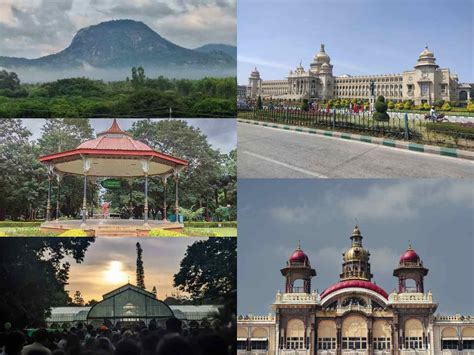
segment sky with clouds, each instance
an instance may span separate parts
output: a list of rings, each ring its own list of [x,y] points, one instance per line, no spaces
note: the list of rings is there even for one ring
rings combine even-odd
[[[145,274],[145,286],[148,291],[152,290],[154,285],[157,289],[157,297],[162,300],[171,295],[181,293],[173,285],[173,277],[179,270],[179,265],[185,254],[187,247],[198,241],[206,238],[156,238],[152,239],[142,238],[114,238],[103,237],[95,238],[95,242],[91,244],[85,254],[84,260],[79,264],[69,257],[65,259],[71,263],[69,283],[66,288],[72,296],[77,289],[81,292],[86,302],[92,299],[101,300],[103,295],[129,282],[136,285],[136,243],[140,242],[143,252],[142,256]]]
[[[12,56],[34,58],[57,52],[67,47],[71,42],[74,35],[79,29],[105,21],[121,19],[131,19],[143,22],[164,37],[179,45],[189,48],[194,48],[209,43],[221,43],[235,45],[236,41],[236,0],[76,0],[1,0],[0,5],[0,56]]]
[[[223,153],[227,153],[236,148],[237,140],[237,134],[236,119],[183,119],[190,125],[200,129],[203,134],[207,136],[209,142],[215,149],[219,149]],[[22,121],[25,126],[31,131],[32,135],[31,139],[36,140],[41,137],[41,128],[45,123],[45,119],[23,119]],[[90,123],[95,132],[101,132],[107,130],[111,125],[114,119],[90,119]],[[119,126],[124,130],[127,130],[131,128],[134,122],[138,121],[138,119],[118,119]],[[152,121],[158,121],[161,119],[152,119]]]
[[[284,0],[238,0],[238,84],[247,84],[250,72],[256,65],[263,79],[282,79],[302,61],[303,66],[307,69],[315,54],[319,51],[321,42],[326,45],[326,51],[331,58],[335,75],[349,74],[354,75],[397,73],[413,69],[419,54],[427,43],[434,53],[438,64],[443,68],[447,67],[458,74],[461,82],[474,82],[474,43],[468,39],[474,37],[474,2],[470,0],[356,0],[320,0],[316,2],[309,0],[295,0],[290,3]]]
[[[471,315],[474,311],[474,286],[472,282],[474,266],[474,190],[470,180],[363,180],[277,179],[273,180],[240,179],[239,184],[238,292],[238,314],[268,314],[277,290],[284,290],[284,279],[279,272],[296,248],[299,239],[318,275],[313,280],[312,287],[320,292],[339,280],[339,274],[342,269],[342,254],[350,245],[350,236],[357,220],[364,238],[362,243],[371,253],[370,260],[375,282],[389,293],[399,284],[392,273],[400,257],[411,241],[413,248],[418,252],[429,272],[425,280],[425,289],[433,291],[435,301],[439,303],[438,312],[445,314],[461,313]]]

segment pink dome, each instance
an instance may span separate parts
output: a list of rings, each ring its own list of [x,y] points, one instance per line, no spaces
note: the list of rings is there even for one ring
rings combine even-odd
[[[307,255],[300,249],[296,249],[298,250],[295,250],[291,256],[290,256],[289,261],[290,265],[292,263],[309,263],[309,259]]]
[[[420,261],[420,257],[418,255],[413,249],[409,248],[405,251],[405,252],[400,258],[400,264],[407,263],[405,262],[413,263],[417,263]]]
[[[388,295],[386,291],[385,291],[380,287],[368,281],[360,280],[345,280],[347,281],[342,281],[335,284],[326,289],[321,295],[321,299],[330,294],[338,290],[348,288],[352,288],[354,287],[367,289],[375,292],[382,296],[386,299],[388,299]]]

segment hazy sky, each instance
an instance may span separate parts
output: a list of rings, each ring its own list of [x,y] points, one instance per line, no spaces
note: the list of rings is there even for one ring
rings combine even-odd
[[[299,240],[317,274],[311,286],[321,292],[338,281],[342,267],[342,254],[350,245],[350,237],[357,217],[363,237],[363,244],[371,253],[370,260],[375,282],[389,293],[397,287],[398,281],[392,275],[401,255],[406,249],[410,241],[430,272],[425,279],[425,291],[432,290],[435,301],[439,303],[438,312],[445,314],[461,313],[467,315],[474,314],[474,286],[473,282],[474,258],[474,191],[471,180],[323,180],[319,179],[305,180],[258,180],[240,179],[239,187],[238,286],[238,314],[268,314],[277,290],[284,290],[284,279],[279,272],[297,246]]]
[[[236,0],[230,0],[66,0],[1,0],[0,5],[0,56],[15,56],[33,58],[57,52],[67,47],[75,34],[79,29],[105,21],[121,19],[131,19],[141,21],[169,40],[179,45],[190,48],[194,48],[207,43],[222,43],[235,45],[236,39]]]
[[[208,141],[215,149],[219,149],[223,153],[227,153],[236,148],[237,138],[236,123],[236,119],[185,119],[189,125],[199,128],[208,139]],[[24,124],[33,134],[32,139],[37,139],[41,137],[41,128],[45,123],[45,119],[22,119]],[[90,122],[92,127],[96,133],[107,130],[111,126],[113,119],[91,119]],[[133,123],[139,119],[118,119],[119,126],[124,130],[130,129]],[[151,119],[157,121],[161,119]]]
[[[129,282],[136,285],[136,243],[140,242],[143,252],[142,260],[144,264],[146,289],[151,292],[156,285],[158,298],[162,300],[168,296],[178,292],[173,286],[173,275],[179,271],[179,265],[185,254],[187,247],[197,241],[206,238],[114,238],[103,237],[95,238],[95,242],[91,244],[86,252],[84,261],[79,264],[68,258],[71,264],[69,284],[66,288],[72,296],[76,290],[80,290],[86,302],[91,299],[101,300],[103,295]]]
[[[473,0],[317,0],[295,0],[290,2],[283,0],[238,0],[238,84],[246,84],[251,70],[256,65],[263,79],[282,79],[301,62],[306,70],[315,55],[319,51],[321,42],[326,45],[326,51],[331,58],[335,75],[349,74],[354,75],[396,73],[413,69],[419,54],[427,43],[434,53],[440,67],[447,67],[458,74],[461,82],[474,82],[474,45]]]

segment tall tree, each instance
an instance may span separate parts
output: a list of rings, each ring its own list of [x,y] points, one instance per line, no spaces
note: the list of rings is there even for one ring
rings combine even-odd
[[[137,256],[136,265],[136,269],[137,287],[138,287],[144,290],[146,289],[144,280],[145,278],[142,256],[143,251],[139,242],[136,243]]]
[[[95,238],[2,238],[0,242],[0,289],[0,325],[10,321],[14,328],[33,327],[44,325],[45,319],[49,316],[51,307],[62,306],[67,306],[71,300],[65,288],[68,282],[70,263],[64,260],[66,256],[70,259],[80,263],[83,259],[88,246],[93,242]]]
[[[84,306],[84,300],[80,291],[78,290],[74,292],[73,304],[77,306]]]
[[[156,298],[157,296],[157,291],[156,286],[153,286],[152,292],[155,296]]]

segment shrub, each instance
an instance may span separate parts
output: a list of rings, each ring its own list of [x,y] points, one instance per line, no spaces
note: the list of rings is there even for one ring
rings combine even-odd
[[[456,136],[468,134],[466,135],[472,135],[472,138],[474,138],[474,127],[472,124],[460,123],[446,122],[438,123],[434,122],[426,123],[426,129],[429,131],[441,132]]]
[[[390,110],[391,109],[395,108],[395,104],[390,100],[387,102],[387,106]]]
[[[83,230],[79,229],[72,229],[70,230],[69,230],[60,234],[59,236],[64,237],[87,237],[87,233]]]
[[[185,236],[187,235],[183,232],[178,232],[173,230],[157,229],[151,229],[149,233],[149,236],[152,237],[180,237]]]
[[[6,235],[6,233],[2,231],[0,231],[0,237],[5,237]]]
[[[386,104],[385,99],[383,96],[379,96],[375,104],[375,108],[376,112],[373,114],[373,118],[378,121],[389,121],[390,117],[387,113],[387,102]]]
[[[446,111],[451,111],[451,105],[447,102],[443,104],[441,108],[441,110]]]
[[[423,110],[430,110],[431,108],[431,106],[427,103],[423,103],[425,104],[420,105],[420,109]]]
[[[404,104],[400,102],[397,102],[399,103],[395,103],[397,104],[395,105],[398,110],[402,110],[404,108]]]
[[[409,100],[408,100],[403,104],[403,108],[406,110],[411,110],[413,106],[411,101]]]
[[[309,109],[309,106],[308,99],[305,98],[305,100],[304,98],[301,104],[301,110],[306,111],[310,110]]]
[[[474,103],[472,102],[470,102],[467,106],[466,108],[468,112],[474,112]]]

